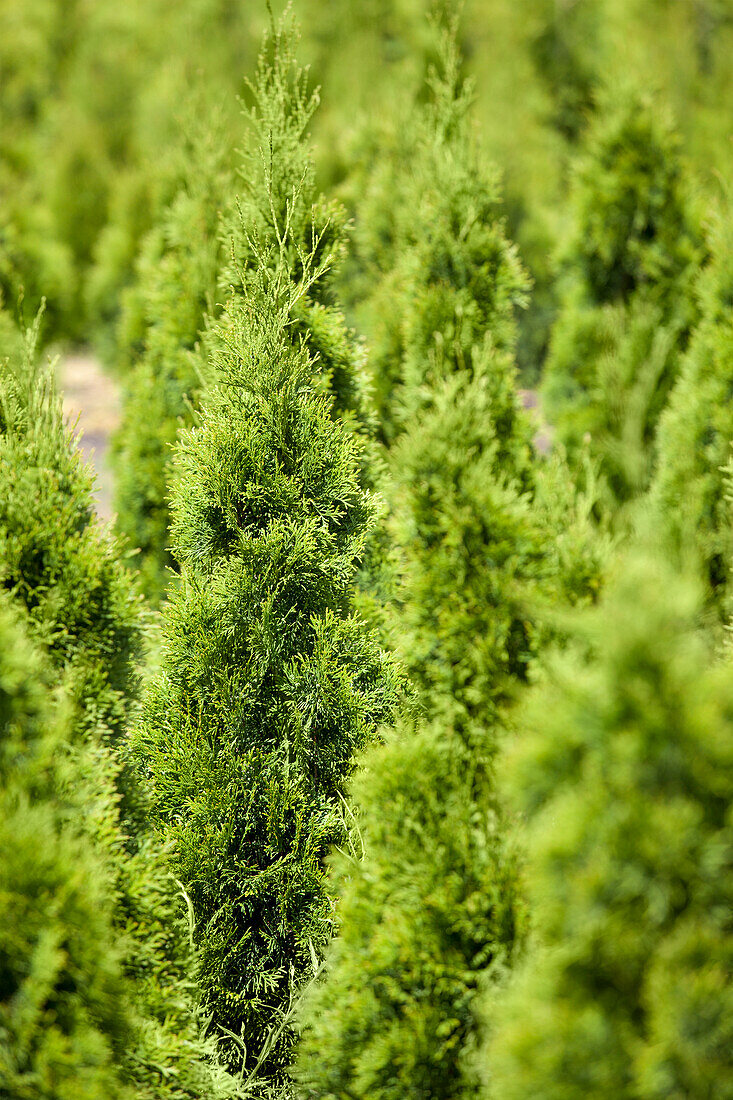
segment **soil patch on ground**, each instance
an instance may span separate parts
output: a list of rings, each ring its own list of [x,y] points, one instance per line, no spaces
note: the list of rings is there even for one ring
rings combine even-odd
[[[99,515],[108,520],[113,516],[113,477],[109,459],[110,438],[120,419],[120,400],[119,387],[104,371],[98,359],[85,351],[63,355],[58,364],[58,380],[63,399],[64,416],[68,424],[79,432],[78,445],[86,462],[93,467],[96,479],[95,502]]]

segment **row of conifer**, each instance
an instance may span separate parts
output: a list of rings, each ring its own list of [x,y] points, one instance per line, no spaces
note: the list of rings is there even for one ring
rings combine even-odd
[[[110,344],[124,376],[124,413],[115,444],[120,541],[94,515],[91,484],[37,345],[39,324],[23,332],[3,312],[0,390],[0,831],[0,1095],[21,1099],[238,1097],[321,1100],[733,1097],[730,961],[733,679],[726,633],[730,612],[730,396],[733,373],[731,216],[723,206],[701,219],[673,130],[639,92],[599,95],[573,174],[558,303],[540,395],[555,438],[547,456],[517,388],[518,317],[531,291],[517,248],[508,239],[497,178],[476,141],[455,30],[442,32],[428,83],[364,139],[370,154],[354,169],[352,246],[344,207],[319,192],[308,134],[317,105],[288,15],[267,33],[252,82],[243,155],[209,119],[189,125],[180,175],[141,250]]]

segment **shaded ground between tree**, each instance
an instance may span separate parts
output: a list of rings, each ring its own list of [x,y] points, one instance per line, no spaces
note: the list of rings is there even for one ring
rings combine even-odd
[[[119,421],[120,409],[119,387],[104,371],[100,362],[90,353],[82,351],[63,356],[58,363],[58,379],[63,398],[64,415],[68,425],[76,426],[80,434],[78,445],[85,459],[94,469],[96,477],[95,501],[99,514],[106,519],[112,519],[113,477],[109,459],[110,438]]]

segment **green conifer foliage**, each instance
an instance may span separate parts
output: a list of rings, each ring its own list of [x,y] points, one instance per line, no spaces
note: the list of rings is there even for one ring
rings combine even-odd
[[[561,256],[562,287],[560,310],[553,329],[542,389],[545,411],[571,455],[579,453],[588,442],[609,487],[609,505],[613,508],[648,487],[656,426],[678,372],[679,360],[696,313],[691,284],[701,256],[701,242],[675,132],[660,117],[659,107],[630,91],[614,97],[605,93],[576,162],[571,197],[571,222]]]
[[[340,891],[338,914],[341,930],[327,958],[324,978],[309,989],[304,1012],[308,1026],[301,1043],[298,1071],[303,1098],[325,1100],[344,1097],[404,1100],[408,1097],[455,1098],[477,1095],[478,1083],[471,1059],[476,1033],[475,1004],[479,984],[497,983],[512,964],[523,940],[524,910],[519,863],[486,772],[460,738],[439,722],[416,728],[407,724],[366,756],[351,795],[359,810],[353,851],[342,851],[334,860],[333,872]]]
[[[323,866],[326,852],[345,835],[339,799],[355,753],[395,711],[399,676],[353,611],[353,584],[375,509],[370,493],[362,487],[361,441],[345,422],[332,416],[338,401],[328,393],[305,340],[292,335],[330,258],[317,234],[307,250],[297,236],[299,189],[285,193],[280,209],[275,186],[263,205],[273,226],[267,236],[254,217],[245,237],[252,250],[208,343],[212,386],[196,426],[180,435],[172,505],[172,547],[181,575],[164,610],[162,672],[148,694],[137,742],[160,826],[174,846],[176,872],[191,898],[205,1007],[228,1038],[228,1055],[256,1096],[287,1093],[293,1031],[288,1009],[298,987],[308,978],[330,935],[334,918]],[[289,96],[301,86],[285,30],[277,28],[267,40],[259,77],[269,92],[259,104],[261,119],[274,109],[269,94]],[[283,170],[268,138],[263,148],[269,188]]]
[[[658,428],[658,463],[650,497],[657,507],[659,530],[667,533],[671,550],[678,553],[690,537],[696,542],[705,577],[720,615],[725,619],[730,616],[729,589],[733,539],[724,470],[728,463],[733,432],[731,401],[733,394],[733,218],[728,210],[713,219],[710,236],[711,261],[701,272],[696,284],[700,316],[667,408]]]
[[[168,549],[171,449],[180,426],[191,423],[206,379],[208,355],[195,351],[200,335],[205,343],[216,340],[216,290],[226,299],[233,284],[241,286],[242,272],[263,263],[288,267],[296,278],[306,254],[316,246],[331,262],[322,266],[294,309],[290,330],[295,344],[303,339],[317,363],[321,386],[336,397],[336,414],[348,419],[367,438],[372,427],[363,350],[347,329],[331,288],[332,270],[344,249],[344,213],[338,205],[326,202],[318,193],[306,132],[319,99],[307,89],[307,74],[294,61],[295,32],[277,31],[280,60],[275,68],[263,52],[252,86],[253,108],[248,112],[249,132],[238,171],[244,191],[235,198],[231,144],[226,123],[212,129],[207,112],[207,128],[194,139],[185,161],[182,186],[159,225],[147,238],[138,263],[138,281],[129,291],[118,331],[124,356],[137,361],[126,382],[123,421],[116,440],[118,526],[133,545],[141,549],[140,567],[146,594],[155,602],[160,600],[173,559]],[[288,218],[287,257],[277,242],[277,233]]]
[[[582,3],[558,3],[554,0],[536,0],[531,6],[535,11],[537,26],[530,40],[530,51],[538,74],[549,94],[551,104],[548,120],[570,143],[577,141],[588,122],[593,107],[594,93],[598,83],[603,20],[603,0],[592,0]]]
[[[408,1097],[475,1097],[479,1086],[471,1056],[478,1038],[477,993],[482,985],[499,982],[521,948],[524,922],[521,881],[506,818],[495,792],[493,762],[514,694],[525,679],[544,632],[535,602],[565,597],[566,586],[577,584],[576,598],[589,592],[577,571],[566,585],[559,568],[570,548],[551,518],[532,450],[532,429],[518,402],[512,353],[494,346],[493,331],[476,331],[466,350],[454,326],[463,297],[448,284],[438,284],[434,297],[447,305],[433,339],[444,350],[440,368],[402,400],[420,406],[389,453],[391,524],[400,574],[393,632],[399,654],[411,675],[427,721],[403,726],[393,740],[368,755],[354,795],[365,846],[364,861],[336,860],[341,931],[327,960],[325,977],[305,999],[298,1071],[307,1098],[390,1100]],[[491,287],[481,251],[461,272],[468,287],[484,281],[483,301],[501,301],[503,290]],[[403,362],[415,362],[426,349],[428,325],[408,329]],[[491,267],[499,288],[517,260],[505,241],[506,262],[496,256]],[[453,149],[455,192],[468,208],[459,142]],[[495,309],[500,340],[511,344],[511,303]],[[442,257],[445,237],[434,237],[437,256]],[[454,195],[444,189],[441,199],[449,209]],[[561,519],[570,527],[570,510]]]
[[[733,760],[733,675],[728,661],[716,665],[699,626],[700,592],[658,560],[623,560],[612,596],[577,631],[576,641],[535,689],[505,769],[516,803],[528,818],[528,881],[537,918],[538,944],[506,1002],[488,1011],[493,1033],[486,1070],[487,1096],[549,1100],[592,1098],[730,1097],[733,1093],[730,1058],[733,1024],[731,989],[731,764]]]
[[[346,214],[343,206],[319,193],[308,129],[319,104],[319,93],[309,90],[308,71],[296,61],[298,34],[289,17],[268,32],[249,91],[253,103],[247,115],[251,133],[245,146],[241,165],[242,191],[231,204],[221,228],[227,249],[227,259],[220,276],[221,290],[234,292],[230,305],[239,303],[249,273],[267,267],[276,281],[286,278],[303,287],[300,295],[293,299],[288,327],[294,347],[304,344],[317,367],[313,382],[334,399],[334,413],[361,435],[368,454],[373,453],[368,441],[374,425],[362,345],[346,327],[334,289],[334,276],[344,257],[346,246]],[[309,276],[303,279],[304,266],[308,266]]]
[[[82,465],[71,434],[64,426],[51,372],[35,364],[36,329],[26,334],[23,360],[3,363],[0,373],[0,589],[11,593],[32,634],[47,656],[54,680],[68,697],[71,714],[66,730],[69,767],[64,774],[63,797],[73,803],[112,894],[114,929],[125,973],[132,983],[135,1027],[123,1048],[123,1079],[132,1083],[140,1100],[230,1096],[233,1084],[217,1066],[215,1045],[204,1038],[192,986],[193,961],[189,947],[184,904],[173,879],[165,850],[146,826],[144,796],[128,754],[126,728],[135,694],[142,625],[134,582],[120,560],[118,547],[93,514],[91,475]]]
[[[472,370],[474,351],[488,332],[496,349],[513,349],[516,337],[516,311],[525,304],[528,282],[514,247],[507,241],[500,213],[500,198],[496,174],[486,168],[472,142],[469,112],[473,94],[461,75],[461,62],[454,34],[443,35],[439,68],[430,75],[428,102],[415,106],[399,128],[399,148],[380,150],[380,158],[364,182],[364,195],[357,208],[357,276],[369,290],[356,312],[360,325],[369,336],[380,433],[389,445],[420,413],[437,383],[454,369]]]
[[[456,372],[437,389],[431,409],[391,452],[398,479],[393,525],[403,567],[394,635],[429,722],[403,728],[392,742],[368,755],[354,793],[365,849],[363,864],[340,857],[336,862],[341,932],[327,961],[325,976],[305,1001],[299,1071],[306,1097],[390,1100],[407,1097],[475,1097],[479,1088],[471,1055],[478,1036],[477,991],[502,980],[522,947],[524,926],[523,892],[508,820],[494,790],[494,760],[512,702],[549,630],[539,614],[543,602],[586,598],[598,583],[599,566],[575,522],[559,476],[540,489],[531,458],[531,432],[517,401],[509,356],[488,353],[480,373]],[[559,510],[550,511],[544,493]]]
[[[0,376],[0,584],[19,599],[77,709],[75,727],[79,737],[91,737],[111,746],[120,743],[135,683],[141,643],[140,608],[135,586],[121,564],[119,548],[94,516],[91,476],[76,451],[72,434],[63,424],[61,406],[50,370],[35,364],[39,320],[27,334],[21,361],[5,361]]]
[[[403,438],[393,452],[394,508],[390,523],[401,573],[396,628],[398,649],[429,713],[449,717],[484,754],[492,755],[496,744],[489,730],[514,693],[517,682],[522,682],[547,630],[546,615],[538,614],[542,604],[575,602],[591,596],[598,587],[603,552],[592,540],[561,464],[540,467],[532,449],[532,427],[519,405],[515,385],[516,369],[508,355],[485,350],[482,359],[477,355],[474,376],[459,370],[433,392],[433,406]]]
[[[122,419],[113,442],[116,475],[115,496],[118,529],[140,553],[135,559],[146,595],[155,604],[162,598],[172,560],[168,548],[169,518],[168,497],[173,448],[180,425],[190,423],[203,382],[197,344],[207,310],[213,311],[222,250],[219,234],[219,215],[232,189],[231,155],[223,127],[207,112],[205,129],[199,126],[185,146],[181,186],[155,229],[145,238],[137,264],[137,280],[128,292],[118,330],[119,359],[132,359],[132,365],[120,364],[124,378]]]
[[[118,1067],[132,1031],[130,992],[122,973],[121,953],[112,921],[113,899],[104,867],[65,806],[51,777],[59,772],[66,748],[68,715],[53,702],[52,679],[28,638],[9,596],[0,593],[0,894],[0,1095],[25,1100],[51,1096],[60,1100],[133,1100]]]

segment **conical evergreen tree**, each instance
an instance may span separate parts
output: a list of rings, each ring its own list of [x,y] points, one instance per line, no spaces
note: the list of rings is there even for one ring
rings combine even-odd
[[[58,788],[67,753],[68,715],[53,694],[53,679],[29,640],[8,593],[0,592],[0,849],[3,854],[0,863],[0,1096],[25,1100],[53,1097],[59,1100],[132,1100],[133,1092],[124,1084],[123,1055],[134,1034],[131,989],[123,974],[122,955],[113,923],[114,897],[104,865],[78,826],[79,806],[65,804]]]
[[[234,303],[244,291],[248,274],[266,267],[277,282],[286,275],[303,290],[293,298],[288,329],[294,348],[304,344],[318,368],[313,381],[334,400],[334,413],[361,435],[368,454],[373,452],[369,440],[374,424],[362,345],[346,327],[334,290],[334,277],[346,250],[346,212],[339,203],[325,198],[318,189],[308,129],[319,104],[318,92],[309,90],[308,71],[296,61],[298,33],[289,17],[271,29],[259,57],[257,71],[249,89],[253,104],[247,115],[252,135],[246,144],[240,169],[243,190],[233,201],[221,227],[228,259],[219,278],[222,292],[234,291]],[[216,354],[215,340],[219,331],[215,325],[209,355]],[[310,271],[307,280],[302,276],[306,263]]]
[[[733,534],[724,471],[729,462],[733,428],[731,400],[733,388],[733,218],[728,210],[716,216],[711,225],[710,242],[711,260],[700,274],[696,285],[700,316],[667,408],[658,428],[658,463],[651,493],[658,529],[667,535],[669,551],[676,554],[692,539],[696,545],[705,578],[720,617],[726,621],[730,616],[730,571],[733,560]]]
[[[290,330],[296,345],[302,338],[318,363],[322,388],[336,397],[336,414],[348,418],[367,440],[372,427],[362,348],[347,330],[332,290],[333,269],[344,251],[344,210],[319,195],[306,133],[319,99],[307,89],[307,72],[294,63],[295,33],[282,28],[278,33],[278,66],[262,53],[251,90],[255,106],[247,113],[250,131],[237,172],[244,192],[236,195],[229,127],[210,125],[192,141],[186,155],[181,188],[144,245],[138,263],[138,281],[128,292],[118,334],[127,357],[139,356],[125,386],[123,422],[115,440],[119,528],[141,552],[140,566],[146,594],[157,603],[164,591],[168,569],[176,565],[168,547],[170,477],[173,471],[171,449],[180,426],[191,423],[206,379],[206,363],[215,353],[217,296],[226,300],[232,286],[241,284],[242,273],[266,261],[268,265],[286,264],[296,276],[305,255],[316,246],[331,261],[319,270],[294,309]],[[287,216],[288,224],[287,257],[271,246]],[[200,336],[207,347],[203,355],[195,350]]]
[[[571,203],[571,224],[559,258],[563,282],[559,315],[554,325],[542,389],[545,412],[572,456],[580,453],[588,442],[608,485],[609,506],[612,510],[649,486],[656,426],[679,370],[680,352],[684,349],[696,314],[692,283],[702,253],[701,238],[690,196],[690,187],[681,162],[678,138],[653,104],[626,90],[615,97],[605,92],[575,164]]]
[[[342,856],[336,860],[341,932],[327,961],[325,977],[306,999],[299,1071],[305,1096],[379,1098],[477,1096],[478,1083],[471,1057],[479,1031],[475,998],[482,985],[500,982],[522,946],[524,919],[523,891],[509,824],[494,790],[494,760],[514,700],[549,629],[540,610],[547,604],[585,598],[597,587],[600,564],[572,514],[572,493],[559,476],[539,485],[530,460],[530,430],[511,387],[514,372],[488,356],[485,375],[454,374],[434,397],[434,407],[392,452],[401,464],[394,523],[403,562],[397,649],[411,674],[430,722],[403,727],[388,745],[369,754],[354,794],[365,851],[363,864]],[[555,516],[545,501],[565,491]]]
[[[268,119],[291,119],[291,141],[301,136],[303,76],[293,61],[288,25],[267,37],[258,77],[257,115],[264,137],[265,196],[254,209],[242,201],[242,262],[224,313],[207,338],[212,386],[198,424],[180,437],[174,482],[172,544],[181,576],[163,612],[163,670],[148,694],[137,741],[160,826],[174,846],[176,871],[191,899],[205,1008],[228,1039],[229,1058],[254,1096],[287,1095],[293,1033],[289,1010],[296,990],[308,979],[332,932],[334,917],[323,865],[330,846],[345,836],[340,797],[354,754],[395,711],[399,676],[353,611],[353,581],[375,510],[371,495],[362,486],[360,439],[335,413],[339,408],[309,350],[304,322],[332,254],[313,218],[302,240],[299,179],[283,187],[285,168]]]
[[[733,1001],[730,994],[732,885],[730,812],[733,741],[733,678],[728,660],[717,665],[699,628],[700,592],[660,561],[641,558],[618,564],[619,581],[600,609],[577,629],[575,644],[555,661],[550,675],[539,682],[521,722],[522,733],[506,767],[516,805],[528,817],[528,881],[537,918],[537,945],[506,1001],[488,1010],[493,1035],[486,1069],[487,1097],[581,1098],[730,1097],[733,1093],[730,1058],[733,1035]]]
[[[27,333],[23,362],[5,362],[0,371],[0,587],[11,593],[32,634],[44,651],[56,682],[68,698],[71,712],[67,729],[71,762],[64,796],[75,801],[86,834],[104,868],[114,900],[113,916],[124,968],[134,990],[135,1030],[125,1046],[121,1074],[141,1099],[230,1096],[233,1085],[217,1067],[215,1045],[201,1038],[202,1027],[192,986],[193,961],[188,941],[185,906],[172,877],[165,851],[146,827],[145,799],[128,755],[126,728],[136,689],[142,624],[136,587],[121,561],[118,546],[93,515],[91,475],[82,465],[71,434],[64,426],[51,372],[35,364],[35,329]]]
[[[464,256],[460,288],[438,279],[421,300],[441,303],[433,315],[415,308],[415,317],[439,316],[444,324],[432,336],[435,370],[414,384],[404,372],[399,407],[412,409],[390,454],[391,520],[401,571],[394,631],[399,653],[412,676],[427,722],[404,724],[386,745],[369,753],[354,793],[365,851],[361,864],[344,855],[336,860],[342,930],[327,960],[324,980],[313,987],[304,1005],[299,1074],[306,1097],[383,1099],[476,1097],[479,1083],[470,1057],[478,1038],[477,991],[500,981],[522,946],[524,909],[518,863],[503,809],[495,794],[493,762],[514,693],[526,676],[543,632],[534,601],[556,598],[575,583],[577,597],[590,589],[579,573],[565,581],[560,566],[571,546],[550,521],[532,451],[530,424],[519,407],[512,354],[495,346],[512,342],[511,301],[470,314],[467,287],[482,286],[481,302],[501,303],[507,271],[520,272],[513,249],[505,241],[506,257],[495,255],[487,268],[481,248]],[[481,189],[475,201],[466,189],[461,140],[454,134],[439,198],[445,209],[480,209]],[[434,82],[440,109],[452,113],[464,97],[450,67],[445,82]],[[428,324],[414,325],[401,362],[417,364],[428,352]],[[450,224],[434,234],[437,267],[441,264]],[[503,240],[500,227],[488,223],[477,231],[482,240]],[[414,283],[405,283],[405,299],[393,302],[394,314],[409,310]],[[427,167],[412,163],[409,174],[419,180],[431,179]],[[456,165],[452,188],[447,185],[448,163]],[[426,143],[425,158],[432,164],[434,142]],[[421,244],[425,272],[434,269]],[[466,331],[456,320],[468,316]]]
[[[420,412],[436,384],[453,369],[472,370],[474,350],[481,345],[487,331],[496,349],[513,349],[516,338],[516,313],[526,302],[528,282],[515,249],[505,236],[496,174],[484,165],[472,139],[469,111],[472,100],[471,86],[463,80],[455,32],[443,34],[439,68],[430,75],[428,102],[415,105],[399,128],[399,149],[379,149],[379,158],[364,182],[364,195],[356,211],[357,278],[369,289],[356,310],[360,327],[368,334],[380,433],[389,445]]]
[[[144,591],[153,604],[161,601],[173,559],[168,550],[169,509],[168,500],[173,448],[180,425],[190,424],[203,382],[197,345],[207,311],[213,313],[223,248],[219,233],[219,216],[232,190],[233,178],[226,129],[206,112],[206,127],[197,126],[181,152],[183,181],[170,205],[163,212],[160,223],[145,239],[137,262],[137,280],[127,293],[118,329],[118,359],[133,361],[117,363],[124,377],[122,421],[113,440],[117,526],[130,544],[141,551],[134,564],[139,567]]]

